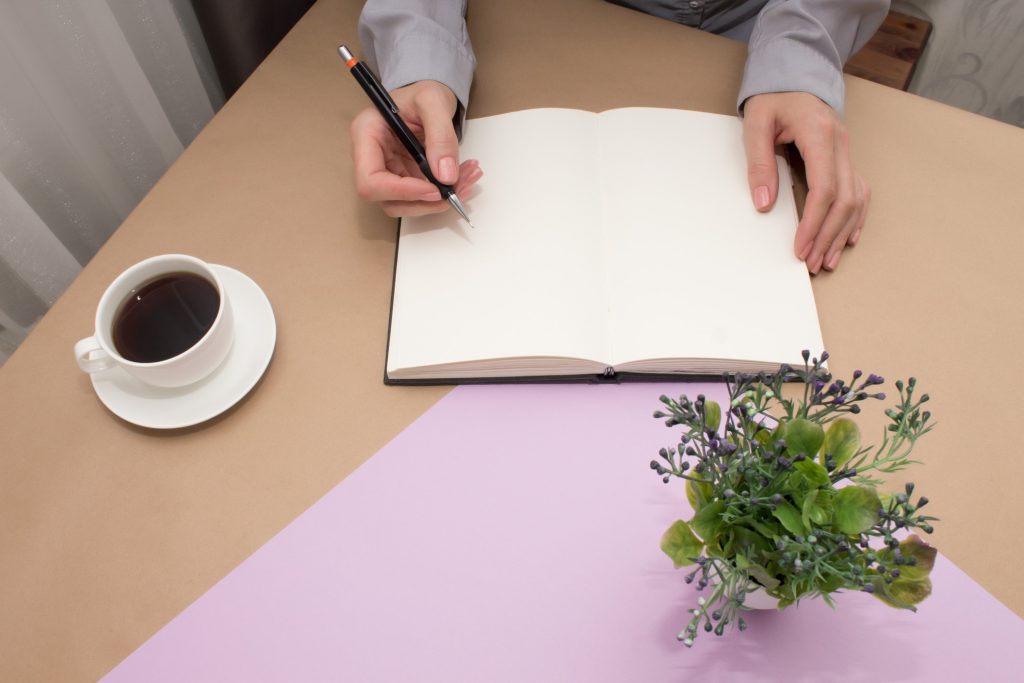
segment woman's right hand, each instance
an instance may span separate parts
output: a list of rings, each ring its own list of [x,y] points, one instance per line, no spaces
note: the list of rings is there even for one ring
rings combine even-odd
[[[370,107],[359,113],[353,121],[350,130],[352,139],[357,193],[365,200],[379,204],[389,217],[416,216],[444,211],[450,207],[434,185],[425,179],[417,164],[394,134],[376,108]],[[390,92],[404,120],[423,143],[432,172],[439,181],[455,186],[456,192],[463,200],[483,173],[475,159],[459,163],[458,141],[453,123],[457,102],[454,92],[438,81],[426,80],[416,82]]]

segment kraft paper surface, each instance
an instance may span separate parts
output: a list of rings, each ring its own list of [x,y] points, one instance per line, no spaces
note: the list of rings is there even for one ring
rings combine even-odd
[[[368,102],[334,52],[339,43],[357,44],[359,1],[320,0],[185,151],[0,371],[0,680],[95,680],[121,661],[447,393],[444,388],[385,388],[382,381],[395,222],[357,199],[353,186],[347,125]],[[873,189],[872,209],[861,243],[845,256],[838,272],[815,278],[815,292],[834,371],[847,375],[855,366],[890,377],[914,373],[931,396],[939,428],[923,442],[914,479],[942,519],[933,540],[952,561],[1012,610],[1024,611],[1024,591],[1016,574],[1022,558],[1015,521],[1022,513],[1016,486],[1024,471],[1012,430],[1017,422],[1012,382],[1024,369],[1017,351],[1024,337],[1017,293],[1023,290],[1020,173],[1024,134],[1018,129],[848,77],[846,115],[854,161]],[[278,345],[267,374],[246,400],[213,422],[175,433],[155,433],[126,424],[105,411],[70,354],[74,342],[91,334],[95,306],[106,285],[126,267],[149,256],[178,251],[241,270],[262,286],[275,309]],[[479,63],[469,114],[475,117],[528,107],[565,106],[596,110],[628,105],[665,106],[731,113],[742,70],[745,46],[603,2],[471,2],[469,21]]]

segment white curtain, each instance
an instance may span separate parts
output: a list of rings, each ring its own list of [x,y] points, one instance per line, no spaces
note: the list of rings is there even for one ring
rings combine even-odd
[[[928,19],[933,25],[933,31],[913,77],[910,92],[1024,128],[1024,39],[1024,3],[1019,0],[896,0],[892,9]]]
[[[164,171],[190,143],[224,100],[190,0],[0,0],[0,365],[4,361]]]

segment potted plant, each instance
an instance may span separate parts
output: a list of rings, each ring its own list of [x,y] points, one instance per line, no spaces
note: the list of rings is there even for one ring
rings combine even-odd
[[[690,647],[701,630],[721,635],[727,627],[747,628],[741,612],[764,602],[781,609],[807,598],[820,598],[833,607],[832,594],[845,590],[867,591],[892,607],[911,609],[931,593],[929,575],[937,551],[909,532],[916,529],[931,534],[933,517],[920,514],[928,498],[913,499],[914,485],[908,482],[899,495],[880,493],[878,475],[898,472],[914,462],[909,457],[916,440],[932,429],[929,412],[921,410],[930,397],[918,394],[915,378],[894,383],[900,400],[884,413],[890,420],[879,447],[861,446],[860,430],[851,416],[859,414],[864,400],[884,400],[882,377],[855,371],[850,382],[833,378],[824,366],[828,353],[812,359],[806,350],[802,370],[784,366],[776,374],[738,375],[729,383],[729,404],[726,409],[701,395],[695,399],[660,397],[665,408],[653,414],[669,427],[683,427],[677,446],[662,449],[649,466],[666,482],[681,478],[694,515],[688,520],[677,520],[664,534],[660,545],[677,567],[693,567],[684,577],[706,595],[699,597],[690,620],[677,637]],[[802,396],[796,400],[783,397],[783,384],[802,381]]]

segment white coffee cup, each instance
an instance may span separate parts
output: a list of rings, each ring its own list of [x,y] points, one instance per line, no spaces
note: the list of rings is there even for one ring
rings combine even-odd
[[[80,340],[74,347],[75,357],[82,370],[90,374],[104,371],[118,366],[144,383],[159,387],[179,387],[189,385],[205,378],[221,365],[231,348],[234,334],[233,314],[227,293],[220,278],[208,264],[194,257],[177,254],[167,254],[153,257],[133,265],[118,276],[102,295],[96,312],[94,336]],[[182,273],[193,274],[205,279],[216,288],[219,299],[218,309],[212,324],[203,336],[190,347],[177,355],[154,362],[140,362],[127,359],[115,347],[113,330],[115,319],[124,303],[140,289],[164,276]]]

